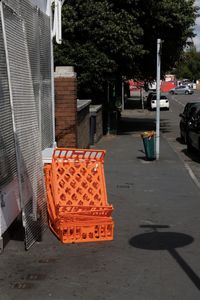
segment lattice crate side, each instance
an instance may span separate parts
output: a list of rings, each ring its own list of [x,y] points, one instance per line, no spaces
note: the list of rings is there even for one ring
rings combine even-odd
[[[111,218],[110,220],[102,222],[101,221],[91,222],[84,222],[70,223],[69,221],[66,225],[63,221],[59,227],[55,226],[51,227],[51,228],[60,240],[64,243],[74,243],[89,242],[108,241],[113,240],[114,236],[114,224]]]
[[[113,206],[111,205],[109,206],[100,207],[82,206],[83,207],[75,206],[59,206],[57,212],[58,210],[58,214],[61,218],[69,215],[73,215],[75,214],[88,216],[92,216],[107,217],[111,216],[113,210]]]
[[[58,219],[57,218],[56,205],[55,207],[54,198],[52,192],[52,168],[51,164],[46,164],[44,167],[45,184],[47,196],[47,205],[48,213],[49,217],[50,217],[54,220]]]
[[[63,159],[79,159],[93,159],[103,162],[104,160],[105,155],[106,151],[104,150],[85,149],[81,149],[65,148],[56,148],[54,151],[53,156],[53,160],[56,159],[60,158]]]
[[[47,192],[48,206],[48,212],[49,216],[52,220],[52,221],[57,219],[58,218],[63,218],[76,215],[82,215],[96,217],[110,217],[113,210],[113,206],[99,207],[95,207],[87,206],[80,208],[82,207],[74,206],[61,206],[59,207],[55,206],[51,188],[51,165],[49,164],[50,165],[45,165],[44,169],[45,177],[46,188]]]
[[[81,158],[71,159],[74,155],[72,150],[70,150],[70,155],[60,156],[54,156],[52,165],[53,171],[54,193],[57,198],[58,195],[59,199],[56,199],[56,203],[60,205],[86,205],[87,207],[89,201],[94,201],[91,205],[106,206],[107,204],[107,198],[104,173],[102,161],[93,159],[84,159],[83,156]],[[94,193],[93,197],[101,197],[101,198],[96,204],[94,199],[90,200],[87,194],[95,192]],[[95,189],[94,184],[100,185],[97,192]],[[96,181],[95,183],[92,179],[95,175]],[[82,190],[84,189],[84,184],[86,189],[83,193]],[[86,151],[87,154],[90,151]],[[96,150],[95,153],[99,153]],[[95,168],[96,172],[94,173]],[[90,173],[93,171],[93,174]],[[68,193],[68,195],[65,194]]]
[[[70,223],[77,224],[83,222],[89,224],[96,224],[96,222],[107,223],[108,221],[112,221],[112,217],[103,216],[97,216],[99,217],[94,216],[79,214],[68,214],[63,217],[60,217],[55,220],[55,224],[57,224],[56,226],[60,227],[60,224],[66,224],[66,227],[68,223]]]

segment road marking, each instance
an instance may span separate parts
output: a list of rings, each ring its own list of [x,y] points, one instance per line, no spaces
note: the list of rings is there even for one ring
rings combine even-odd
[[[184,104],[175,98],[172,99],[180,105],[184,107],[186,105]]]
[[[178,155],[179,159],[183,162],[184,166],[188,172],[191,178],[198,188],[200,189],[200,183],[192,170],[189,165],[185,162],[183,157],[180,154],[174,147],[172,141],[170,141],[167,137],[163,135],[163,136],[165,139],[165,140],[174,152]]]
[[[185,162],[184,159],[176,149],[172,143],[172,140],[167,140],[170,139],[166,136],[165,135],[165,139],[171,147],[176,154],[177,152],[177,154],[181,160],[184,164],[184,166],[188,172],[189,175],[197,187],[200,189],[200,183],[198,179],[194,173],[191,168],[188,164],[188,163]],[[172,96],[171,99],[181,106],[183,107],[186,105],[184,104]],[[181,150],[181,147],[178,149]]]
[[[200,184],[197,178],[194,173],[190,167],[187,163],[184,163],[185,167],[187,170],[190,176],[199,189],[200,189]]]

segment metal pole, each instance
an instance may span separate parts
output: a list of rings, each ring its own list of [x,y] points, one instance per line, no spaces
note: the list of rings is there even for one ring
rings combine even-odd
[[[107,121],[107,133],[109,136],[110,132],[110,91],[109,80],[107,83],[107,101],[108,105],[107,118],[108,118]]]
[[[159,160],[160,150],[160,74],[161,62],[160,55],[161,39],[157,39],[157,67],[156,84],[156,121],[156,160]]]
[[[50,47],[51,55],[51,94],[52,112],[52,131],[53,145],[50,146],[54,148],[57,147],[56,139],[55,128],[55,95],[54,78],[54,61],[53,44],[53,35],[51,32],[51,43]],[[50,28],[52,28],[53,22],[53,15],[51,7],[51,3],[49,3],[50,21]]]
[[[144,102],[143,93],[143,89],[144,88],[140,87],[140,97],[142,105],[142,109],[144,110]]]
[[[122,76],[122,111],[124,111],[124,81]]]

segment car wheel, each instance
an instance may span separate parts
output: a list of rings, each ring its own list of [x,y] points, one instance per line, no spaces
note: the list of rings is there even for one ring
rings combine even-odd
[[[187,144],[187,150],[188,152],[192,152],[192,147],[190,143],[188,141]]]
[[[189,91],[185,91],[185,94],[188,95],[189,93]]]
[[[194,149],[188,137],[186,138],[187,150],[189,152],[193,152],[194,150]]]
[[[185,144],[186,143],[185,138],[181,132],[180,133],[180,139],[181,143]]]

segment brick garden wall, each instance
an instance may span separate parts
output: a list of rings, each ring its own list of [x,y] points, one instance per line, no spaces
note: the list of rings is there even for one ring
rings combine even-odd
[[[77,147],[77,89],[77,82],[75,77],[70,78],[59,76],[58,78],[56,75],[55,80],[55,117],[56,137],[57,147]]]
[[[56,141],[58,147],[71,148],[90,148],[90,141],[91,137],[90,132],[90,115],[91,117],[90,106],[91,100],[77,100],[77,84],[76,75],[74,72],[72,67],[57,67],[56,70],[54,82],[55,84],[55,121]],[[94,142],[96,142],[101,138],[102,134],[102,110],[101,106],[92,106],[94,110],[96,123],[94,139]]]

